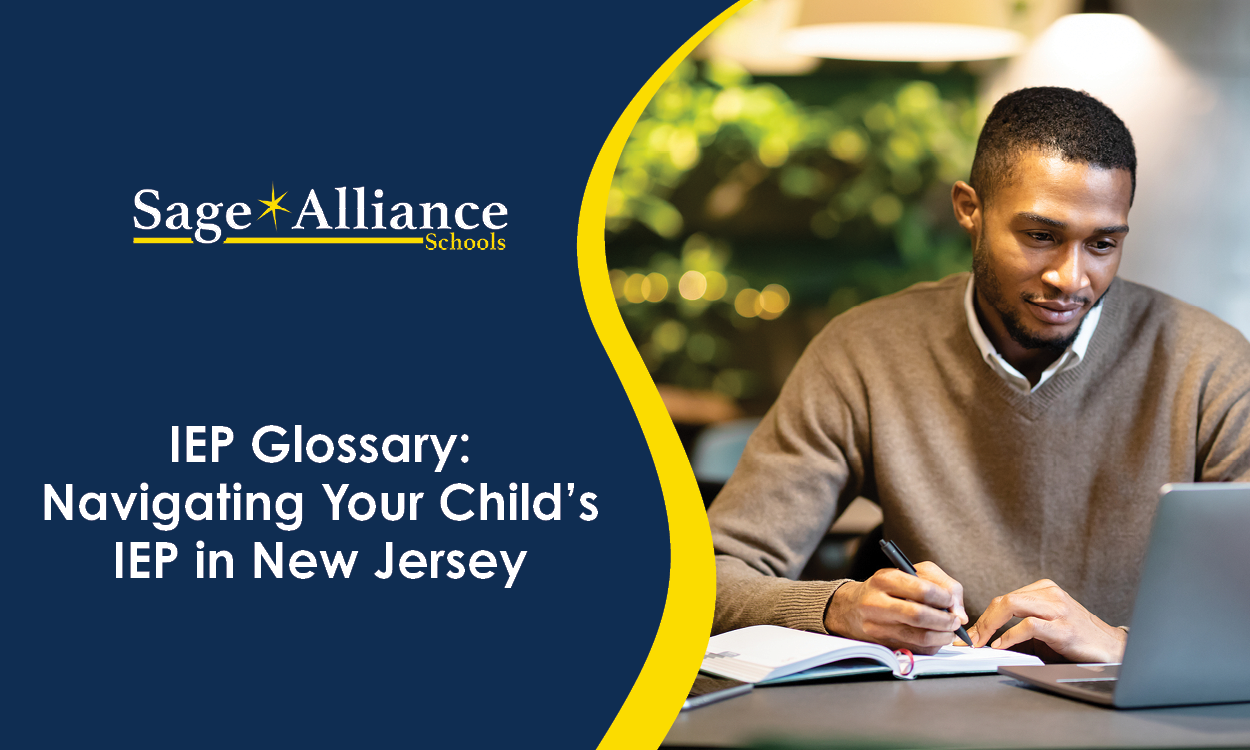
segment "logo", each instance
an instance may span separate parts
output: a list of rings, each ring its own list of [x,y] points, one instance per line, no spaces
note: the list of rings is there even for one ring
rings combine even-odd
[[[466,201],[452,208],[445,202],[394,202],[388,209],[382,188],[372,190],[373,203],[366,200],[366,187],[350,188],[336,187],[327,213],[315,188],[309,189],[298,213],[282,203],[291,192],[278,193],[275,183],[271,184],[268,198],[253,199],[265,208],[255,217],[251,201],[198,203],[195,210],[196,220],[192,227],[190,203],[178,199],[163,206],[160,190],[145,187],[134,194],[134,228],[148,234],[133,237],[134,244],[242,243],[247,244],[424,244],[428,250],[505,250],[507,240],[497,233],[508,226],[508,209],[501,201],[480,205]],[[247,231],[257,224],[263,228],[270,216],[275,231],[289,236],[273,236]]]

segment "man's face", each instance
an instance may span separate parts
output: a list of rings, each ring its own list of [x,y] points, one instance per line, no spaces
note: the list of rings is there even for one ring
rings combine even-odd
[[[981,311],[994,330],[1026,349],[1065,349],[1074,339],[1086,314],[1103,296],[1117,273],[1126,234],[1132,182],[1127,170],[1101,168],[1035,152],[1019,159],[1010,181],[997,189],[988,204],[979,207],[980,221],[971,215],[966,226],[974,235],[974,272]]]

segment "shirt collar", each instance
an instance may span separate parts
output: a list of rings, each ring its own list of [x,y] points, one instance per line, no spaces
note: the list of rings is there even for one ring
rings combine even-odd
[[[975,276],[970,275],[964,294],[964,308],[970,332],[984,360],[993,367],[1005,369],[1010,381],[1018,379],[1027,384],[1027,380],[999,354],[984,332],[977,317],[973,301]],[[1088,347],[1101,316],[1102,300],[1100,299],[1086,315],[1076,338],[1065,351],[1047,370],[1034,388],[1039,387],[1051,375],[1075,366],[1085,358]]]

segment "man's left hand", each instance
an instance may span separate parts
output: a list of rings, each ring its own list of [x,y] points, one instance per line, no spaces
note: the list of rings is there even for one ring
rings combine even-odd
[[[1024,618],[991,644],[992,648],[1001,649],[1033,639],[1041,641],[1062,656],[1076,662],[1117,662],[1121,659],[1127,639],[1126,631],[1107,624],[1087,610],[1051,580],[1041,580],[1005,595],[994,598],[974,626],[968,629],[975,646],[984,646],[997,630],[1014,617]]]

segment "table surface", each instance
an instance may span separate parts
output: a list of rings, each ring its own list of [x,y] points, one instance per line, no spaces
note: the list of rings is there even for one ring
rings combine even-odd
[[[936,747],[1000,748],[1211,747],[1250,746],[1250,703],[1130,710],[1105,708],[1053,695],[1000,675],[920,678],[909,682],[882,675],[837,682],[755,688],[751,693],[680,713],[664,743],[665,748],[741,747],[768,740],[827,741],[837,746],[907,744]]]

